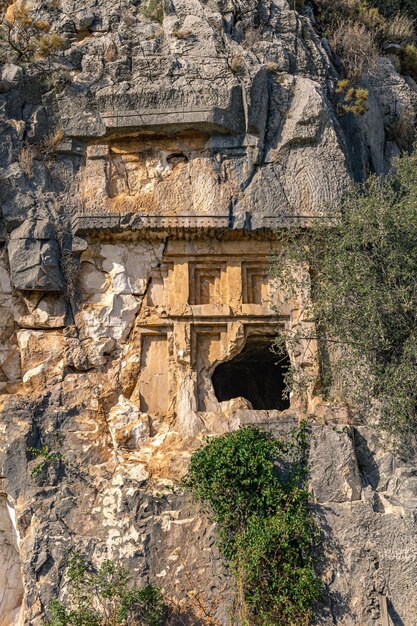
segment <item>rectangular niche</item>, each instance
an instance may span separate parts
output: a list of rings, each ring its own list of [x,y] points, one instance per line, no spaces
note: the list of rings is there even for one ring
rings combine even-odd
[[[220,362],[224,357],[226,351],[227,333],[227,327],[223,325],[221,326],[213,326],[199,327],[194,332],[194,361],[197,374],[197,407],[199,411],[215,411],[219,407],[215,397],[210,374],[212,367],[215,362]]]
[[[142,334],[141,339],[140,369],[139,384],[139,401],[140,411],[155,415],[165,414],[168,410],[169,406],[169,355],[168,338],[166,333],[156,333],[154,334]]]
[[[242,267],[243,291],[243,304],[267,304],[269,299],[268,288],[268,269],[266,265],[244,263]]]
[[[190,290],[190,304],[195,305],[222,304],[222,275],[225,268],[225,264],[210,264],[190,263],[189,268]]]

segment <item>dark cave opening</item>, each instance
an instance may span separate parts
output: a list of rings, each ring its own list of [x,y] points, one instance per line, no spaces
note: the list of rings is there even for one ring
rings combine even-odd
[[[212,375],[212,381],[217,401],[224,401],[241,396],[250,401],[254,410],[284,410],[290,407],[289,398],[285,397],[284,392],[285,388],[284,377],[290,363],[288,355],[277,355],[271,350],[272,342],[271,337],[252,336],[248,338],[243,350],[230,361],[219,364]]]

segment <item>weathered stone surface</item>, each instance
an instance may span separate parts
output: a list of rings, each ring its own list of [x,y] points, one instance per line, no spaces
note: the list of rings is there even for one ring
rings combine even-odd
[[[315,428],[310,447],[310,488],[315,499],[318,503],[360,501],[362,485],[355,453],[354,441],[352,441],[353,433],[346,428],[346,432],[338,431],[336,426],[329,427]]]
[[[317,564],[326,585],[325,598],[314,619],[318,625],[382,626],[386,610],[395,626],[417,626],[416,458],[400,461],[366,422],[358,427],[346,407],[324,402],[318,394],[317,345],[305,340],[289,353],[287,362],[308,375],[307,391],[283,403],[281,368],[274,379],[253,370],[245,389],[238,385],[253,364],[271,365],[267,344],[282,327],[312,326],[304,311],[308,292],[284,305],[267,270],[276,229],[297,220],[306,225],[318,216],[335,211],[352,177],[362,179],[371,171],[386,172],[399,149],[406,146],[415,121],[417,86],[398,73],[398,59],[390,53],[379,59],[374,75],[367,77],[370,110],[361,119],[337,115],[335,87],[339,77],[328,42],[316,35],[312,7],[299,14],[286,0],[203,3],[196,0],[174,0],[165,4],[162,24],[144,16],[142,7],[127,0],[90,0],[84,5],[64,0],[57,6],[35,0],[29,5],[35,19],[46,21],[69,41],[67,49],[51,61],[51,75],[39,77],[37,66],[4,65],[0,72],[0,464],[4,493],[14,506],[20,544],[0,497],[0,620],[14,626],[41,626],[51,597],[65,592],[63,573],[69,548],[85,551],[97,564],[109,557],[124,562],[139,584],[150,582],[161,586],[167,595],[191,607],[190,624],[197,624],[200,601],[226,626],[234,587],[215,546],[215,528],[178,488],[191,456],[207,435],[221,434],[252,423],[280,435],[305,418],[311,430],[309,457],[311,491],[323,538],[324,556]],[[63,453],[63,460],[49,464],[40,476],[30,475],[37,461],[26,452],[29,445]],[[216,368],[240,361],[242,369],[220,386],[214,383]]]
[[[18,294],[14,300],[13,306],[14,314],[14,319],[19,326],[25,328],[60,328],[64,327],[66,322],[67,306],[65,299],[54,294],[25,292],[24,294]]]
[[[0,493],[0,612],[2,623],[12,626],[20,626],[23,622],[21,612],[21,607],[23,599],[24,589],[21,573],[21,567],[19,551],[19,538],[16,526],[15,513],[14,509],[3,493]]]
[[[13,285],[15,289],[30,291],[44,291],[59,292],[65,287],[60,267],[60,253],[58,243],[55,237],[52,224],[43,219],[33,221],[27,220],[12,232],[8,247],[9,260]]]
[[[136,405],[122,396],[120,396],[117,404],[112,407],[109,416],[109,426],[114,448],[121,448],[126,447],[131,449],[139,447],[142,440],[149,438],[150,434],[149,423],[149,419],[147,415],[140,412]]]
[[[32,185],[25,176],[19,164],[15,162],[5,167],[0,169],[0,199],[3,218],[10,229],[14,228],[20,225],[25,216],[33,209],[35,203]]]
[[[9,390],[12,391],[14,385],[20,381],[21,374],[20,367],[20,355],[17,346],[13,316],[13,303],[12,288],[9,269],[7,259],[6,249],[3,245],[0,254],[0,388],[2,392]]]
[[[46,385],[47,381],[51,384],[58,381],[62,378],[64,338],[61,331],[19,330],[17,333],[17,340],[20,352],[23,381],[27,390],[36,391],[41,392]]]
[[[23,75],[23,69],[17,65],[11,64],[6,64],[1,67],[0,82],[0,93],[3,93],[17,87]]]

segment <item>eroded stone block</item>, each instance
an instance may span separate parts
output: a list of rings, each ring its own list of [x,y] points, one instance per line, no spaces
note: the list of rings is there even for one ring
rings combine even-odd
[[[21,330],[17,332],[17,340],[20,352],[23,381],[28,391],[43,393],[47,380],[52,384],[62,379],[64,362],[63,358],[64,354],[64,339],[62,331],[50,330]]]
[[[14,288],[19,290],[61,292],[64,288],[64,281],[60,267],[60,259],[61,255],[52,224],[45,219],[28,219],[12,232],[8,246],[8,250],[12,281]]]

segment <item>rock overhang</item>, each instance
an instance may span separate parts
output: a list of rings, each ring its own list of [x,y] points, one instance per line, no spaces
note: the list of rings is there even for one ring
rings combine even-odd
[[[268,104],[267,81],[267,71],[262,66],[257,72],[246,89],[230,72],[228,77],[214,80],[201,80],[199,85],[194,88],[186,83],[178,87],[170,78],[163,82],[153,81],[144,88],[139,88],[132,84],[122,91],[117,87],[106,87],[94,94],[82,87],[75,85],[65,88],[57,97],[57,107],[62,127],[67,137],[86,140],[96,138],[104,139],[115,132],[128,134],[144,130],[175,132],[187,129],[196,130],[210,134],[217,133],[236,135],[249,133],[262,137],[265,131]]]

